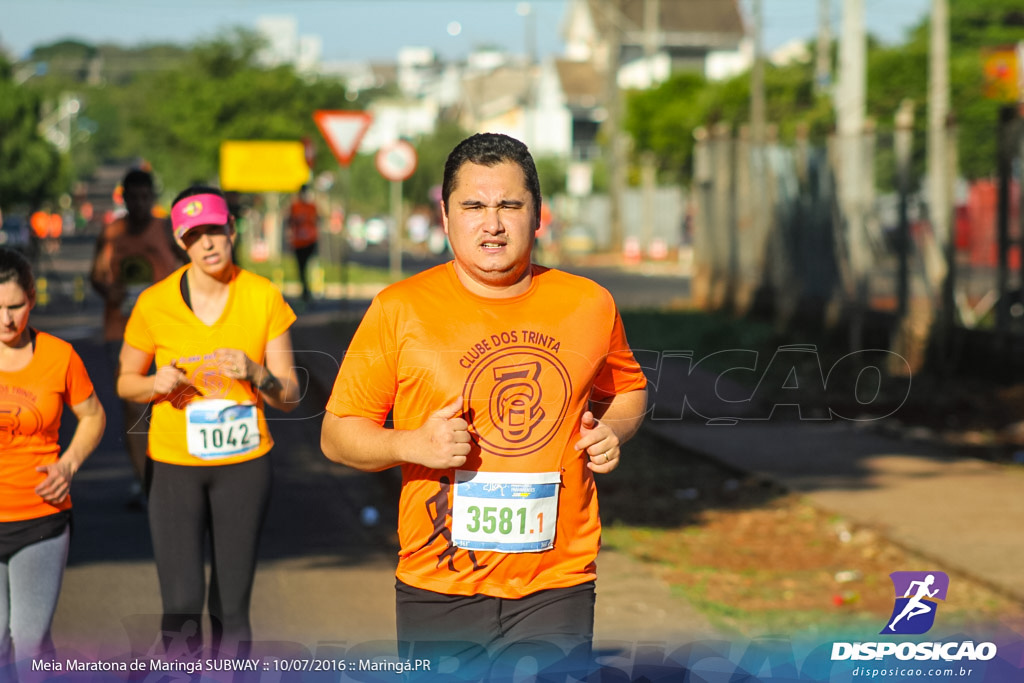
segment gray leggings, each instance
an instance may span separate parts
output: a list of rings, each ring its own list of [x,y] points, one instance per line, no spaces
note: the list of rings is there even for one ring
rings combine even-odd
[[[60,535],[26,546],[0,563],[0,680],[4,667],[13,661],[14,654],[22,663],[53,650],[51,635],[51,622],[57,606],[70,540],[70,529],[66,528]]]

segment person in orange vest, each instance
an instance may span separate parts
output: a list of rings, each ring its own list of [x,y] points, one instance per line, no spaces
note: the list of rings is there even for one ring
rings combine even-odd
[[[288,219],[288,238],[297,260],[298,272],[302,287],[302,301],[309,303],[311,296],[307,274],[307,267],[309,260],[316,251],[318,239],[318,215],[316,206],[312,199],[310,185],[303,185],[300,191],[291,204]]]

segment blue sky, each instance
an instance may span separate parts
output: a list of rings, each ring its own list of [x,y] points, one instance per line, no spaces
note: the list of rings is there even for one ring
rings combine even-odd
[[[520,0],[0,0],[0,42],[16,56],[22,56],[33,46],[71,37],[94,43],[113,42],[128,46],[148,42],[188,43],[213,36],[227,26],[252,26],[260,15],[293,15],[298,21],[299,34],[317,34],[323,39],[324,59],[359,59],[392,60],[401,46],[432,46],[443,58],[458,58],[479,44],[497,44],[517,53],[526,52],[528,26],[532,25],[537,53],[542,56],[562,53],[560,33],[568,0],[530,0],[531,17],[525,18],[518,12]],[[765,47],[769,50],[790,40],[811,38],[817,30],[819,0],[764,0]],[[929,0],[864,0],[868,30],[890,43],[902,40],[907,28],[919,22],[930,5]],[[831,0],[834,34],[838,29],[841,0]],[[747,12],[753,0],[740,0]]]

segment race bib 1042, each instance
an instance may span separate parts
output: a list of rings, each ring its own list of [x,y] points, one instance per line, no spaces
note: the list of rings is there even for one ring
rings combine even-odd
[[[510,553],[545,551],[553,547],[556,527],[560,481],[560,473],[509,473],[475,472],[458,470],[456,474],[452,510],[452,543],[459,548]]]
[[[242,404],[226,399],[207,399],[190,403],[186,408],[187,432],[187,446],[190,454],[203,459],[215,459],[235,456],[254,451],[260,444],[260,436],[256,406],[251,404]]]

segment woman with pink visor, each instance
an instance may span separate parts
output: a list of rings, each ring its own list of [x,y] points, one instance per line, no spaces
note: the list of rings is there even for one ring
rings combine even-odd
[[[296,316],[270,281],[236,266],[231,255],[236,231],[222,191],[214,187],[192,186],[173,201],[171,216],[175,240],[188,253],[189,263],[142,292],[125,329],[117,389],[121,398],[153,405],[148,441],[148,512],[163,606],[163,645],[167,656],[199,657],[203,648],[202,615],[205,592],[204,548],[209,537],[211,567],[208,604],[211,626],[211,648],[213,656],[244,657],[252,638],[249,611],[259,537],[270,495],[271,466],[268,454],[273,445],[264,414],[266,404],[287,412],[298,405],[299,395],[289,330]]]

